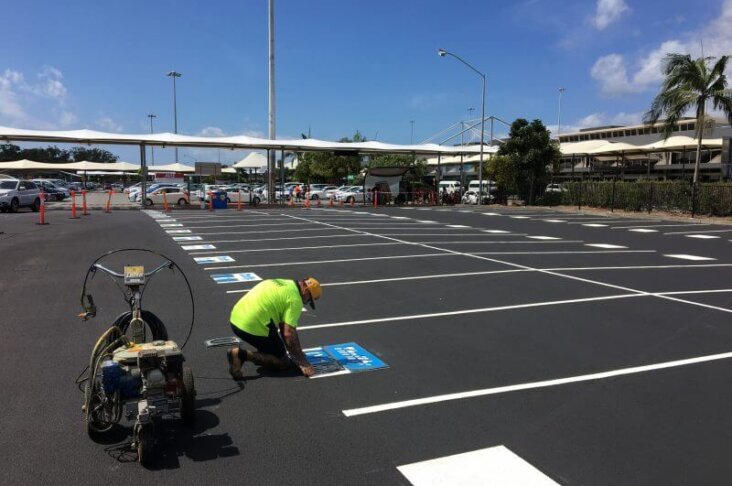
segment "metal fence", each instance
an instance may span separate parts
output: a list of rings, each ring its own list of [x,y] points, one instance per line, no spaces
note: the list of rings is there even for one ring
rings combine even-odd
[[[548,205],[574,205],[580,209],[584,206],[640,212],[664,211],[668,212],[687,213],[693,215],[732,216],[732,183],[699,183],[695,185],[687,182],[653,182],[647,181],[629,182],[613,180],[588,182],[580,181],[565,183],[561,192],[547,193],[540,199],[539,204]]]

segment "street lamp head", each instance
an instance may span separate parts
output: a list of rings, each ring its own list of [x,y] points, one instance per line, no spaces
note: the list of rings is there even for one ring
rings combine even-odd
[[[441,57],[445,57],[447,55],[447,51],[441,48],[439,48],[438,51],[438,55]]]
[[[168,78],[169,77],[180,77],[182,76],[181,73],[179,73],[175,71],[171,71],[167,73]]]

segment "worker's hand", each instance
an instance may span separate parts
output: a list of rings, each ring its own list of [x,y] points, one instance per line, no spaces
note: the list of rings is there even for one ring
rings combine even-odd
[[[300,366],[300,369],[303,375],[307,377],[313,376],[315,374],[315,370],[312,365],[308,364]]]

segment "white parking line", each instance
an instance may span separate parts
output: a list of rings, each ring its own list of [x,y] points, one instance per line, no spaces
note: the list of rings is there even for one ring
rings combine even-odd
[[[518,252],[472,252],[473,255],[548,255],[571,254],[615,254],[638,253],[656,253],[656,250],[607,250],[605,251],[540,251]],[[542,270],[541,268],[536,270]]]
[[[691,234],[687,235],[683,235],[688,238],[703,239],[718,239],[722,237],[714,235],[698,234]]]
[[[294,251],[305,250],[324,249],[345,248],[375,246],[385,246],[402,245],[402,243],[386,242],[380,242],[378,243],[369,243],[357,244],[313,246],[307,247],[299,246],[301,247],[273,248],[247,249],[241,250],[224,250],[213,252],[204,252],[209,254],[216,253],[245,253],[262,252],[285,251]]]
[[[563,223],[567,222],[566,220],[554,219],[545,219],[542,221],[550,223]]]
[[[721,233],[732,232],[732,229],[721,229],[719,230],[708,230],[694,231],[674,232],[670,232],[662,233],[665,235],[685,235],[690,234],[713,233]]]
[[[451,225],[446,225],[446,227],[453,228],[471,228],[470,226],[464,225],[455,225],[449,224]]]
[[[483,241],[425,241],[413,242],[411,243],[430,244],[441,244],[445,245],[454,244],[540,244],[544,245],[549,244],[570,244],[583,243],[583,240],[571,240],[549,241],[544,241],[543,239],[540,241],[510,240],[503,240],[495,241],[497,240]]]
[[[262,224],[255,224],[247,225],[249,224],[227,225],[198,226],[187,226],[188,228],[193,229],[206,229],[229,228],[253,228],[275,226],[285,226],[304,225],[304,223],[266,223]]]
[[[509,216],[510,218],[515,219],[530,219],[530,216],[516,215],[512,216]]]
[[[608,224],[592,223],[583,223],[582,226],[589,227],[597,228],[600,227],[606,227],[610,226]]]
[[[261,264],[253,264],[222,267],[208,267],[203,270],[215,270],[239,268],[252,268],[259,267],[282,266],[319,265],[317,264],[340,263],[360,261],[388,260],[395,259],[422,258],[454,256],[458,256],[457,254],[447,253],[442,253],[436,253],[409,255],[356,258],[350,259],[341,259],[299,262],[281,262]]]
[[[585,246],[609,249],[624,249],[628,247],[624,246],[611,244],[600,243],[596,243],[594,244],[585,244]]]
[[[508,234],[512,232],[505,230],[488,229],[485,229],[480,231],[484,233],[499,234]]]
[[[679,227],[696,226],[694,227],[703,226],[711,226],[710,224],[693,223],[689,224],[651,224],[628,226],[616,226],[611,229],[621,229],[642,228],[660,228],[675,227]]]
[[[672,258],[688,260],[695,261],[712,261],[716,260],[715,258],[699,256],[686,254],[664,254],[663,256]]]
[[[347,237],[351,238],[356,237],[369,237],[368,235],[352,234],[339,234],[337,235],[311,235],[307,236],[291,237],[269,238],[264,238],[250,239],[250,238],[230,240],[212,240],[211,243],[245,243],[247,244],[252,242],[267,241],[297,240],[303,239],[328,238],[342,238]]]
[[[547,236],[527,236],[527,238],[529,238],[539,240],[559,240],[562,238]]]
[[[697,364],[732,358],[732,352],[717,354],[632,367],[602,372],[541,381],[454,393],[401,401],[346,410],[341,411],[346,417],[350,417],[418,406],[438,403],[455,400],[495,395],[519,391],[543,388],[611,378],[622,376]]]
[[[560,486],[530,464],[504,446],[500,445],[479,450],[398,466],[397,470],[414,486],[464,485],[525,486]]]
[[[645,228],[637,228],[635,229],[629,229],[628,231],[632,232],[645,233],[654,233],[658,232],[658,230]],[[611,229],[615,229],[617,228],[613,228]]]

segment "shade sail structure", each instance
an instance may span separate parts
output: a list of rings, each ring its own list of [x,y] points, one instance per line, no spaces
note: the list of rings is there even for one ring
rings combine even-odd
[[[678,151],[683,150],[696,149],[698,143],[698,139],[686,136],[674,136],[664,140],[662,140],[640,147],[649,151],[653,150],[660,151]],[[722,138],[716,139],[702,139],[702,148],[705,149],[722,147]]]
[[[223,173],[230,174],[236,174],[237,172],[236,168],[228,167],[227,168],[223,168],[221,172]]]
[[[241,160],[235,163],[232,167],[236,168],[251,169],[258,169],[267,166],[267,157],[261,153],[255,152],[251,152],[245,157]]]
[[[644,150],[639,146],[634,145],[622,142],[617,142],[615,143],[607,143],[603,145],[593,149],[587,151],[586,153],[590,155],[617,154],[643,152]]]
[[[0,140],[10,142],[45,142],[111,145],[142,145],[168,147],[220,148],[246,150],[268,149],[294,151],[315,151],[369,153],[447,154],[476,153],[480,152],[480,146],[473,145],[457,146],[445,146],[434,144],[421,144],[399,145],[373,141],[353,143],[333,142],[314,139],[283,139],[271,140],[242,135],[221,137],[199,137],[168,133],[146,134],[126,134],[102,132],[87,129],[66,131],[50,130],[29,130],[0,126]]]
[[[84,161],[80,162],[60,163],[51,163],[37,162],[24,159],[22,160],[7,162],[0,162],[0,170],[6,169],[9,170],[46,170],[69,171],[101,171],[110,172],[114,171],[127,172],[132,172],[140,169],[139,164],[134,164],[126,162],[106,163]]]
[[[45,163],[32,161],[25,159],[23,160],[0,162],[0,170],[63,170],[66,164]]]
[[[591,141],[586,141],[571,143],[564,143],[560,145],[560,150],[563,155],[586,155],[590,151],[611,143],[606,140],[589,140]]]
[[[175,163],[171,164],[152,166],[148,166],[148,172],[172,172],[191,173],[195,173],[195,168],[190,166],[179,163]]]

